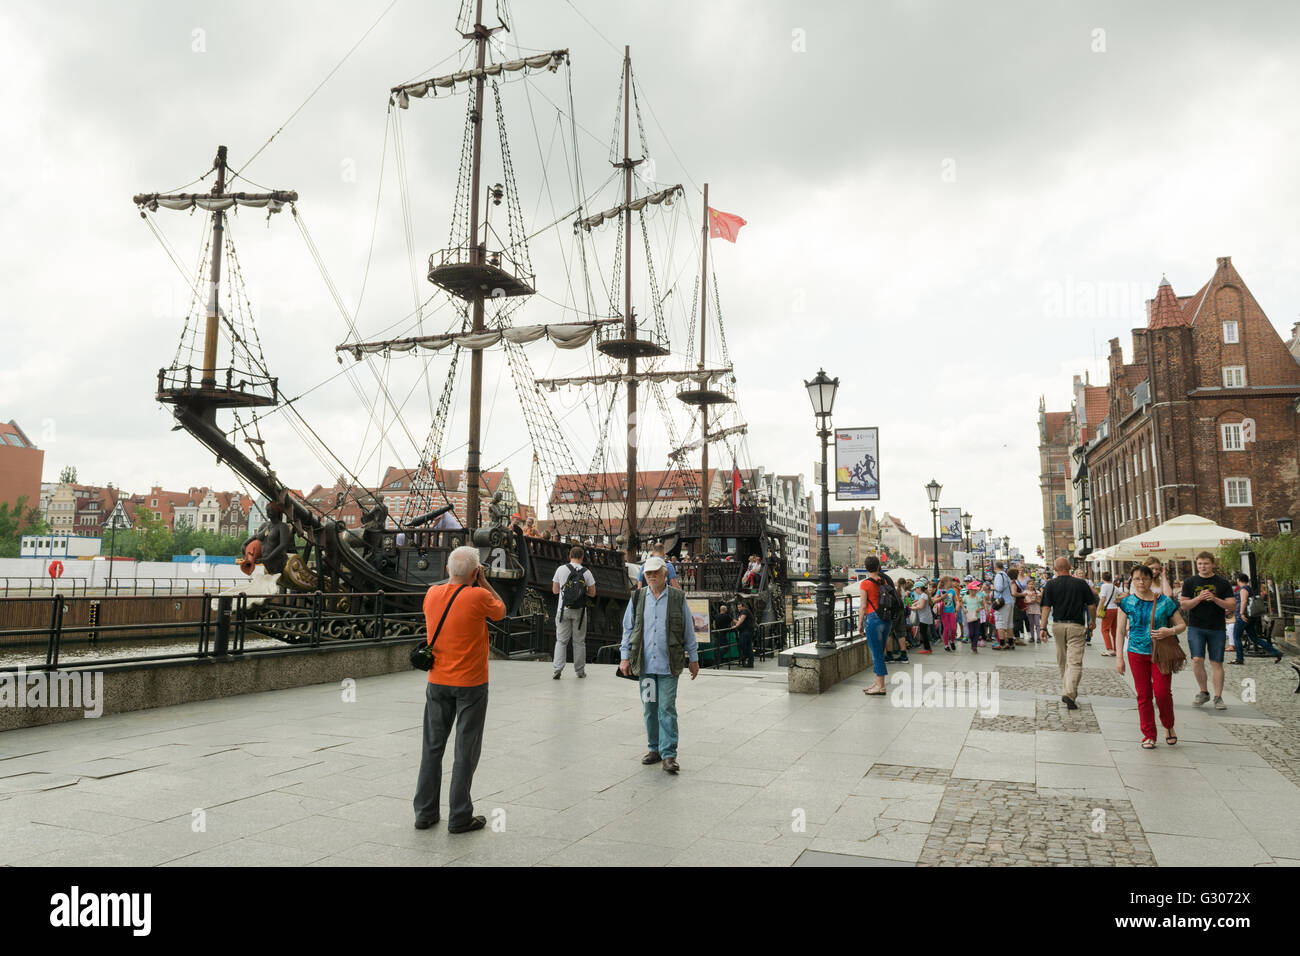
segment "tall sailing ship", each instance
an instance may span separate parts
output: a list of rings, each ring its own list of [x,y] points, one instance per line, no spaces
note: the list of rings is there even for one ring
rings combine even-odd
[[[302,638],[301,611],[316,591],[322,593],[327,634],[341,639],[372,635],[356,619],[378,607],[418,609],[424,589],[446,579],[446,556],[463,543],[475,546],[512,619],[544,619],[548,642],[554,637],[552,579],[574,540],[583,541],[598,586],[587,623],[589,655],[617,642],[636,564],[650,544],[661,543],[679,564],[683,586],[711,605],[737,597],[749,554],[762,557],[762,576],[747,589],[762,619],[780,615],[786,590],[785,536],[765,523],[762,509],[747,498],[710,503],[709,445],[737,443],[743,435],[714,276],[714,315],[709,317],[709,187],[704,186],[699,268],[688,304],[685,364],[672,354],[665,301],[677,293],[677,279],[659,288],[646,214],[683,211],[684,186],[659,184],[639,169],[649,155],[629,54],[625,48],[619,100],[622,149],[610,155],[622,197],[605,209],[585,195],[580,172],[574,173],[575,209],[538,233],[528,233],[510,152],[501,87],[508,81],[569,69],[569,51],[562,48],[506,59],[496,28],[483,25],[482,0],[475,0],[472,24],[466,4],[458,28],[470,59],[461,70],[396,85],[389,90],[389,122],[400,144],[400,115],[416,101],[467,99],[449,241],[428,258],[426,275],[436,292],[410,316],[416,335],[364,339],[340,302],[350,336],[335,349],[340,360],[367,366],[379,387],[367,415],[393,415],[380,431],[380,448],[389,427],[407,428],[387,378],[371,363],[409,356],[422,357],[433,412],[402,512],[391,514],[380,489],[371,492],[303,416],[298,397],[288,398],[266,361],[229,230],[229,213],[241,206],[276,213],[288,208],[337,302],[338,296],[289,189],[236,190],[233,181],[244,178],[218,147],[210,192],[137,193],[135,205],[166,246],[153,215],[160,209],[202,211],[211,215],[207,242],[189,313],[174,362],[159,372],[156,398],[172,407],[175,422],[231,468],[248,490],[277,505],[297,547],[278,577],[279,593],[251,604],[249,628],[290,641]],[[574,501],[551,539],[526,535],[499,496],[484,508],[484,358],[503,354],[541,474]],[[669,441],[666,475],[686,481],[700,503],[670,520],[642,526],[639,403],[652,399]],[[273,414],[287,420],[319,459],[346,477],[334,509],[326,509],[293,493],[273,465],[260,424]],[[528,241],[571,221],[573,247],[565,258],[572,301],[564,304],[565,321],[516,325],[516,314],[538,292]],[[443,456],[465,352],[469,366],[464,512],[457,514],[444,483]],[[602,413],[594,455],[585,472],[546,395],[576,389]],[[535,377],[526,345],[543,341],[564,352],[591,348],[590,375]],[[617,450],[609,435],[620,410],[625,433],[622,508],[603,508],[598,475]],[[638,224],[644,243],[644,320],[634,308],[633,233]],[[498,182],[486,185],[484,131],[495,114]],[[617,227],[609,283],[597,268],[603,223]],[[361,508],[361,526],[351,529],[337,516],[349,497]],[[425,335],[434,312],[446,306],[454,315],[449,327]],[[723,361],[708,363],[709,328],[717,330]],[[388,634],[419,634],[419,622],[388,622]],[[683,430],[665,387],[691,419]],[[642,155],[631,156],[634,111]],[[596,286],[608,294],[608,310],[597,307]],[[571,81],[568,86],[570,133],[575,129]],[[430,357],[445,361],[445,370],[430,375]],[[698,473],[688,463],[695,450],[701,454]]]

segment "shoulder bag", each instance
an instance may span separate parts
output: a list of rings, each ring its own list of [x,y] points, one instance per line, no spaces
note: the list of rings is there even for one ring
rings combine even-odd
[[[1158,594],[1152,603],[1152,607],[1148,630],[1152,640],[1152,655],[1161,673],[1165,675],[1170,675],[1180,672],[1186,662],[1186,654],[1182,649],[1176,635],[1165,636],[1158,639],[1154,637],[1154,621],[1156,605],[1162,595]]]
[[[452,605],[458,596],[468,585],[461,585],[453,594],[447,604],[435,630],[432,640],[414,645],[410,651],[409,660],[413,668],[426,671],[430,670],[434,662],[433,645],[436,641]]]

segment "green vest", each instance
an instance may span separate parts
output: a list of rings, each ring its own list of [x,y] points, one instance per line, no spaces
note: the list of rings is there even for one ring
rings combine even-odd
[[[666,629],[667,649],[670,671],[673,676],[678,676],[687,663],[684,639],[685,621],[680,593],[671,595],[666,611]],[[629,662],[632,675],[640,676],[643,659],[643,643],[645,608],[645,594],[650,590],[648,586],[637,591],[632,599],[635,603],[634,620],[629,646]]]

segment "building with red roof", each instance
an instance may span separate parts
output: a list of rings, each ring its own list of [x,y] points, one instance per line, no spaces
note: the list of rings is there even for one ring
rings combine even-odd
[[[1178,515],[1194,513],[1240,531],[1269,535],[1278,533],[1278,519],[1300,520],[1300,365],[1227,257],[1220,257],[1213,275],[1193,296],[1177,296],[1165,277],[1147,306],[1147,326],[1132,330],[1132,359],[1126,362],[1118,338],[1110,339],[1109,372],[1104,419],[1092,394],[1086,395],[1087,430],[1082,439],[1087,481],[1075,483],[1088,494],[1089,528],[1095,549],[1106,547]]]
[[[15,421],[11,420],[6,423],[0,421],[0,504],[8,504],[11,509],[16,509],[19,498],[26,498],[23,510],[38,507],[41,497],[41,480],[44,454]]]

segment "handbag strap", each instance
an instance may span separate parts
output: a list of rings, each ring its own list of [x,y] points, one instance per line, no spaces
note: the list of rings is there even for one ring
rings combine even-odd
[[[438,637],[452,605],[461,592],[470,585],[460,585],[453,594],[447,604],[436,628],[433,637],[428,643],[431,650]]]
[[[1161,596],[1158,592],[1152,601],[1151,612],[1148,628],[1148,635],[1153,641],[1156,639],[1154,633],[1154,622],[1156,606]]]

